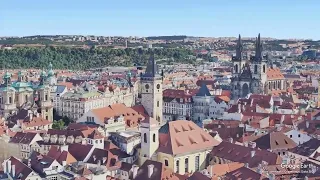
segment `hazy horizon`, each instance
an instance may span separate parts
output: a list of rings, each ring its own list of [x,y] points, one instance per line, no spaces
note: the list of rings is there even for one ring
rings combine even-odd
[[[261,1],[248,0],[244,1],[232,0],[225,2],[210,0],[195,1],[191,0],[180,0],[172,1],[166,0],[154,2],[143,0],[132,1],[126,0],[115,1],[95,0],[90,1],[80,0],[76,1],[72,0],[65,1],[59,0],[52,2],[45,2],[38,0],[21,1],[19,0],[3,1],[0,10],[0,37],[11,36],[58,35],[84,35],[107,36],[121,36],[125,37],[132,36],[146,37],[153,36],[171,36],[175,34],[186,34],[187,36],[204,37],[237,37],[238,33],[245,37],[256,37],[259,32],[262,37],[268,37],[278,39],[307,39],[320,40],[320,26],[317,22],[320,15],[318,8],[320,4],[318,0],[301,1],[283,0],[279,1],[273,0],[259,0]]]

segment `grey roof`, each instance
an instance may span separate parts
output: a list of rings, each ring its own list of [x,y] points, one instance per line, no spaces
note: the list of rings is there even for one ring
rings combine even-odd
[[[162,126],[159,130],[159,133],[168,134],[169,132],[169,123],[168,122]]]
[[[66,86],[62,85],[58,85],[55,87],[57,87],[56,89],[56,93],[60,93],[59,94],[63,92],[66,88]]]
[[[203,83],[201,86],[201,87],[196,95],[197,96],[211,96],[210,92],[206,85],[206,84]]]
[[[152,53],[150,56],[146,70],[144,75],[142,76],[145,77],[153,77],[160,76],[159,73],[158,67],[156,63],[154,58],[154,54]]]

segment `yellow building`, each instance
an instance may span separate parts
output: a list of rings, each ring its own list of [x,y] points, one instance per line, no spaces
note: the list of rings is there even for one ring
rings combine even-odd
[[[207,154],[211,151],[213,147],[219,145],[221,141],[212,137],[212,136],[196,125],[194,122],[185,120],[178,120],[169,122],[161,127],[159,131],[154,131],[157,129],[154,124],[149,132],[151,133],[146,133],[147,140],[144,140],[144,134],[148,128],[144,128],[142,136],[141,147],[141,152],[149,151],[145,156],[143,152],[140,155],[140,162],[143,163],[146,159],[150,159],[158,161],[163,163],[167,167],[171,169],[176,173],[183,174],[188,173],[192,173],[206,168],[206,160]],[[157,139],[150,138],[151,142],[148,141],[150,136],[160,137]],[[157,147],[157,149],[153,148]]]

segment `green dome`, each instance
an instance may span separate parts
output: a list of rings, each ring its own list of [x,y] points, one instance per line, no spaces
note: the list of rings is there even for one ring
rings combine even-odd
[[[128,71],[127,75],[128,77],[132,77],[132,75],[131,71]]]
[[[11,78],[11,74],[7,71],[6,71],[3,77],[3,79],[7,79]]]
[[[40,73],[40,77],[45,77],[46,76],[46,72],[44,70]]]
[[[54,71],[53,71],[51,62],[50,62],[48,70],[48,76],[50,77],[54,75]]]

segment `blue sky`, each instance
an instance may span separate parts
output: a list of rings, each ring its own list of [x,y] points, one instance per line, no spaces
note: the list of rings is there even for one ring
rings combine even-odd
[[[13,36],[66,34],[95,35],[114,36],[112,35],[129,36],[180,35],[217,37],[228,36],[236,36],[240,33],[244,36],[254,37],[260,32],[262,36],[266,37],[287,38],[307,38],[320,39],[320,0],[314,0],[218,0],[101,0],[2,0],[0,3],[0,36]]]

